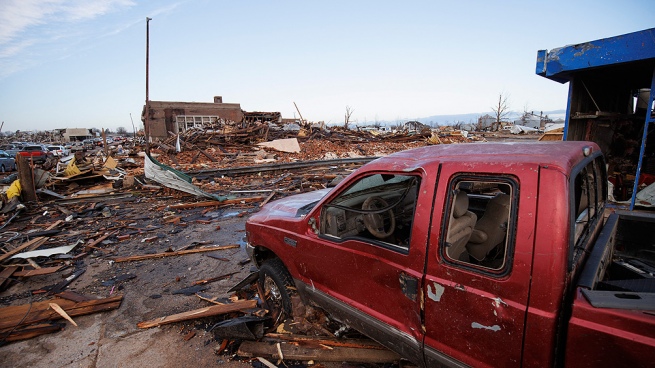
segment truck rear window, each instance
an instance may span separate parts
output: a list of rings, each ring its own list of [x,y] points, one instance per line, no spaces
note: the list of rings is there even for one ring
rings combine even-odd
[[[516,184],[508,178],[467,177],[454,179],[451,183],[449,198],[447,204],[448,216],[444,216],[444,226],[445,232],[440,249],[441,257],[452,263],[496,274],[503,274],[509,271],[509,261],[513,246],[513,229],[515,221]]]

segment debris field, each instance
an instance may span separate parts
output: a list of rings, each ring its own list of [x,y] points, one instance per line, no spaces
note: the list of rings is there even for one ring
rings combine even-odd
[[[192,129],[148,145],[141,142],[95,149],[75,156],[70,160],[42,166],[18,159],[18,173],[4,177],[4,186],[20,185],[19,195],[4,199],[0,223],[0,359],[6,366],[49,366],[121,367],[142,365],[175,367],[191,363],[196,365],[255,366],[297,365],[338,366],[342,364],[403,365],[395,354],[336,321],[317,308],[303,305],[299,299],[294,300],[294,318],[277,324],[260,300],[255,281],[256,270],[246,255],[244,242],[246,218],[270,201],[293,194],[330,187],[362,165],[379,156],[428,144],[462,143],[473,140],[459,135],[435,135],[429,132],[404,132],[383,136],[367,132],[319,126],[280,127],[274,124],[253,122],[246,124],[226,124]],[[172,180],[149,176],[147,160],[152,162],[187,182],[178,187]]]

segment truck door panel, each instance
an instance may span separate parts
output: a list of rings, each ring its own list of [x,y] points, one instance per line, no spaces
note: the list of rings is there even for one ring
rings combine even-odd
[[[465,364],[477,366],[521,366],[524,327],[529,293],[536,205],[538,167],[508,167],[485,165],[485,169],[468,168],[472,173],[460,173],[457,166],[443,164],[441,174],[442,182],[437,190],[430,235],[427,259],[427,271],[424,283],[426,336],[425,340],[426,364],[435,364],[449,357]],[[453,245],[449,242],[454,213],[459,205],[454,201],[461,199],[463,192],[471,205],[467,211],[474,213],[476,221],[464,250],[453,253]]]
[[[419,299],[424,264],[430,206],[425,206],[418,202],[418,188],[421,184],[420,176],[403,174],[398,175],[388,174],[374,174],[357,181],[351,188],[335,194],[321,210],[321,226],[320,235],[313,234],[311,239],[298,241],[298,249],[303,255],[296,265],[302,276],[302,283],[334,299],[335,307],[344,309],[343,305],[337,306],[339,300],[347,305],[352,318],[373,318],[378,321],[368,321],[364,324],[380,326],[380,322],[388,326],[382,328],[412,337],[414,346],[413,353],[419,355],[422,339]],[[392,213],[396,216],[393,233],[381,240],[367,231],[362,217],[370,212],[362,211],[363,203],[370,195],[381,199],[377,212],[382,218],[380,224],[386,228],[380,232],[388,232],[390,224],[387,217]],[[362,191],[360,186],[372,186]],[[424,206],[428,212],[421,216]],[[392,207],[390,212],[385,206]]]

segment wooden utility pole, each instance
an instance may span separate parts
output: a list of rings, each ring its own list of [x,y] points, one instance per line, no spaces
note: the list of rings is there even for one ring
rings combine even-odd
[[[21,187],[21,194],[24,202],[33,202],[37,201],[37,196],[34,184],[33,171],[27,159],[23,156],[17,153],[16,156],[16,160],[18,172],[18,176],[20,181]]]
[[[146,64],[146,90],[145,109],[144,130],[146,142],[146,146],[149,151],[150,134],[150,130],[149,117],[150,113],[149,98],[149,23],[152,18],[146,17]]]
[[[102,131],[101,131],[103,143],[104,153],[107,158],[108,155],[108,149],[106,136],[106,132],[104,128],[102,128]]]
[[[294,101],[293,103],[300,117],[301,125],[304,125],[304,120],[300,112],[298,107]]]

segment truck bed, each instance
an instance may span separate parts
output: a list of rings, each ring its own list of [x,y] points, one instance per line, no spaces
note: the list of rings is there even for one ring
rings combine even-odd
[[[578,284],[585,298],[596,308],[607,308],[641,310],[655,310],[655,233],[651,230],[655,224],[655,215],[640,213],[618,212],[610,215],[589,257]]]
[[[589,256],[579,279],[566,335],[566,349],[564,366],[578,367],[587,366],[593,367],[602,366],[651,366],[655,360],[655,244],[652,229],[655,217],[650,214],[631,212],[618,212],[610,215]]]

